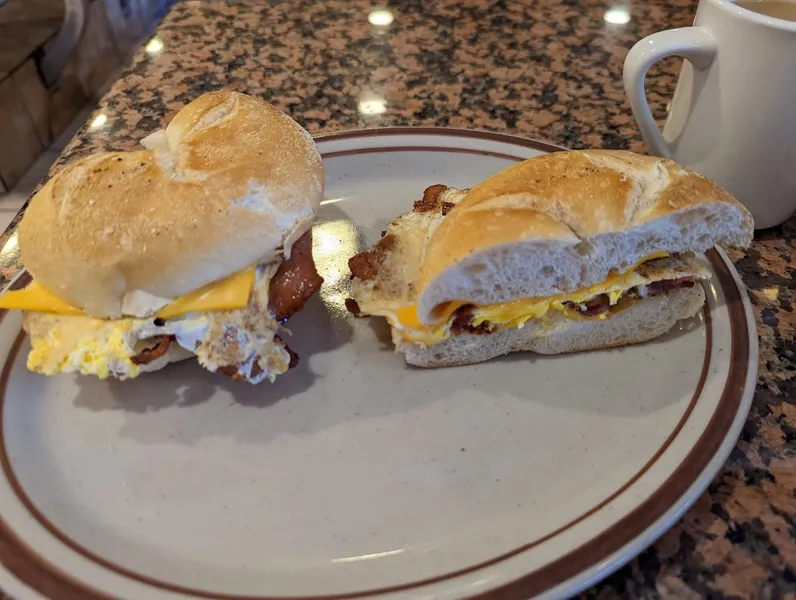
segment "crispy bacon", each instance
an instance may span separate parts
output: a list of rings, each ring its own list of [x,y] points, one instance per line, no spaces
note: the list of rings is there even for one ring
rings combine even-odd
[[[312,255],[312,238],[310,230],[297,240],[293,245],[290,258],[283,262],[270,282],[269,291],[269,307],[279,322],[283,323],[302,308],[307,301],[320,287],[323,281],[316,270]]]
[[[244,376],[239,371],[239,367],[236,365],[228,365],[217,368],[219,372],[235,381],[239,381],[243,380]]]
[[[607,313],[611,308],[610,299],[607,294],[601,294],[581,304],[570,302],[565,303],[567,307],[575,310],[585,316],[592,317]]]
[[[137,365],[145,365],[163,356],[168,350],[175,337],[171,335],[162,335],[153,338],[147,339],[146,342],[155,344],[154,345],[140,352],[129,360]]]
[[[361,318],[365,316],[362,312],[358,304],[355,300],[351,298],[347,298],[345,301],[345,305],[348,311],[354,316],[358,318]]]
[[[423,198],[420,200],[413,203],[413,212],[425,212],[437,210],[439,207],[439,196],[449,187],[441,184],[437,184],[429,187],[424,190]]]
[[[285,349],[290,356],[290,360],[288,368],[291,369],[297,366],[299,362],[299,356],[289,347],[285,343]]]
[[[466,305],[461,307],[454,313],[454,317],[451,326],[451,331],[455,336],[462,333],[479,334],[487,334],[492,332],[492,326],[486,321],[481,323],[477,326],[473,325],[473,316],[472,312],[474,305]]]
[[[395,235],[388,234],[383,237],[371,249],[356,255],[350,258],[348,263],[353,277],[366,281],[375,278],[387,254],[395,248],[396,242]]]
[[[680,279],[662,280],[653,282],[647,285],[647,295],[650,296],[658,295],[673,290],[683,288],[689,288],[694,286],[695,282],[692,280],[682,278]]]

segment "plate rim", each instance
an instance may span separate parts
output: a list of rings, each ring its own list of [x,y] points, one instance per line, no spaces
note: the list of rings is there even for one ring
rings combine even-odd
[[[730,318],[730,367],[721,396],[708,423],[685,457],[647,498],[615,523],[571,551],[520,577],[479,593],[474,597],[491,598],[500,594],[529,596],[548,592],[582,575],[605,559],[641,538],[673,509],[686,510],[695,497],[691,490],[702,479],[707,479],[702,489],[712,480],[727,456],[714,469],[711,459],[728,440],[737,421],[744,422],[749,403],[754,392],[753,378],[757,370],[756,361],[750,363],[757,345],[751,341],[749,305],[739,277],[725,253],[711,249],[706,255],[725,295],[725,305]],[[109,600],[110,596],[85,581],[80,581],[40,556],[13,531],[0,514],[0,564],[21,581],[39,591],[49,588],[60,597]],[[552,535],[475,565],[425,579],[392,586],[335,595],[295,596],[255,596],[243,594],[219,594],[140,576],[123,567],[117,568],[106,560],[97,561],[95,553],[81,551],[79,544],[67,542],[68,547],[100,566],[126,577],[159,589],[199,598],[224,598],[239,600],[358,598],[401,591],[414,590],[472,573],[519,555]],[[340,131],[319,134],[314,138],[320,143],[354,139],[408,135],[425,135],[477,139],[519,146],[545,152],[562,151],[563,147],[510,134],[464,129],[429,127],[391,127]],[[523,157],[487,151],[437,146],[390,147],[321,153],[324,158],[381,151],[468,151],[519,161]],[[9,483],[15,480],[0,439],[0,464]],[[700,396],[696,392],[685,415],[660,452],[665,452]],[[10,372],[9,366],[22,337],[14,342],[3,370],[3,382]],[[603,577],[634,556],[635,552],[622,561],[615,561],[599,573]],[[33,517],[52,534],[54,530],[33,511]],[[705,306],[706,326],[710,330],[710,310]],[[652,544],[666,527],[647,540],[645,545]],[[671,482],[678,473],[682,481],[673,489]],[[607,545],[598,557],[593,556],[594,548]],[[28,562],[19,560],[19,550],[26,551]],[[26,578],[17,572],[34,566]],[[627,522],[639,519],[640,524],[630,527]],[[701,462],[693,460],[698,448]],[[709,345],[706,349],[706,366],[709,362]],[[623,492],[624,485],[607,502]],[[735,435],[727,453],[736,443]],[[7,314],[2,310],[0,320]],[[731,407],[724,407],[729,400]]]

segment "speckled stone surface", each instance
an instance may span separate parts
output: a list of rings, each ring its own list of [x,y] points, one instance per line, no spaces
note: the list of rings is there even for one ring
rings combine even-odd
[[[222,87],[260,95],[315,132],[399,125],[454,126],[515,133],[575,148],[598,147],[645,151],[621,87],[623,57],[635,41],[656,30],[690,25],[696,2],[683,0],[629,3],[631,20],[625,25],[607,25],[602,17],[611,4],[604,0],[482,1],[389,2],[396,19],[390,26],[373,27],[366,18],[373,5],[367,1],[301,2],[185,2],[172,9],[157,31],[164,48],[158,53],[139,52],[132,65],[99,104],[108,121],[96,129],[83,128],[58,163],[102,149],[132,149],[140,138],[165,124],[180,107],[201,93]],[[755,400],[740,441],[720,475],[676,526],[636,560],[586,593],[584,598],[796,598],[796,319],[793,308],[796,291],[796,218],[783,226],[758,234],[750,251],[732,254],[754,304],[760,338],[760,374]],[[647,82],[650,105],[661,120],[676,83],[677,61],[655,66]],[[374,100],[384,103],[384,113],[367,115],[358,110]]]

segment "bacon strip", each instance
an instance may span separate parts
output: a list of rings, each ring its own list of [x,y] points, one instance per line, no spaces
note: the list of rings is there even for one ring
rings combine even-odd
[[[652,296],[661,294],[676,289],[694,287],[695,281],[683,278],[677,279],[656,281],[647,285],[647,294]]]
[[[481,334],[487,334],[492,333],[493,327],[487,322],[482,322],[477,326],[473,325],[473,316],[472,312],[475,307],[472,305],[466,305],[461,307],[454,313],[454,317],[451,326],[451,331],[455,336],[462,333]]]
[[[161,335],[145,341],[154,343],[154,345],[142,351],[130,359],[135,365],[145,365],[163,356],[168,350],[175,337],[171,335]]]
[[[436,184],[425,189],[421,200],[414,202],[413,207],[413,212],[423,212],[434,211],[439,208],[439,196],[449,187],[441,184]]]
[[[348,262],[352,276],[364,281],[370,280],[376,278],[383,262],[389,253],[395,249],[397,238],[392,234],[386,234],[370,249],[351,257]]]
[[[312,236],[310,230],[300,238],[293,245],[290,258],[283,262],[272,279],[269,286],[269,307],[279,322],[283,323],[302,308],[307,301],[321,286],[323,280],[316,270],[312,255]]]
[[[358,303],[352,298],[347,298],[345,301],[345,305],[347,309],[351,314],[357,318],[362,318],[366,316],[361,310]]]
[[[581,304],[570,302],[565,303],[567,307],[575,310],[581,314],[588,317],[598,316],[606,313],[611,309],[610,299],[607,294],[601,294]]]
[[[244,375],[239,371],[239,367],[236,365],[228,365],[217,368],[219,372],[235,381],[241,381],[244,379]],[[255,360],[254,366],[259,369],[259,366]],[[259,355],[256,359],[259,360]]]

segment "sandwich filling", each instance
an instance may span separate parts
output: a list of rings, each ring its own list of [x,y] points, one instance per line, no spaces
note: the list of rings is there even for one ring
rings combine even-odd
[[[374,247],[353,257],[349,263],[352,274],[352,297],[347,302],[348,309],[357,316],[383,316],[390,323],[394,343],[406,342],[432,346],[459,334],[487,334],[506,329],[521,328],[534,319],[546,320],[555,317],[571,319],[608,319],[646,297],[668,293],[676,289],[695,286],[699,280],[710,278],[710,271],[691,253],[669,255],[665,253],[653,254],[621,273],[612,273],[601,284],[559,295],[520,299],[500,304],[478,305],[464,299],[453,300],[434,307],[432,323],[422,323],[418,317],[416,303],[419,291],[415,289],[416,274],[423,257],[423,247],[441,221],[467,192],[433,185],[414,206],[413,212],[403,215],[393,222]]]
[[[32,282],[20,293],[10,292],[0,296],[0,307],[24,309],[23,325],[30,338],[32,348],[28,358],[28,369],[48,375],[66,372],[91,374],[103,379],[112,376],[122,379],[137,377],[141,372],[157,370],[170,362],[196,356],[202,366],[211,371],[219,371],[235,379],[258,383],[267,378],[271,380],[296,364],[298,358],[282,340],[279,334],[280,327],[319,289],[323,279],[317,274],[312,257],[312,240],[309,231],[293,245],[290,258],[282,262],[258,265],[169,303],[165,308],[148,318],[101,319],[90,317],[46,293],[31,292]]]

